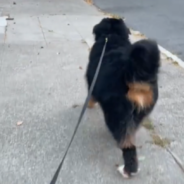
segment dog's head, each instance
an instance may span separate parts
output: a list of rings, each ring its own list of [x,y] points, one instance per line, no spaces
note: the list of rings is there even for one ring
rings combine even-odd
[[[146,80],[150,80],[156,76],[157,76],[158,71],[160,64],[160,52],[158,46],[156,42],[152,40],[142,40],[135,43],[131,46],[130,55],[130,57],[129,55],[131,61],[130,63],[132,67],[130,73],[133,72],[132,77],[133,75],[136,81],[136,79],[145,81]]]
[[[95,41],[96,41],[100,38],[109,36],[111,35],[115,35],[123,37],[124,39],[128,39],[128,36],[130,33],[129,29],[127,28],[123,20],[122,19],[110,18],[105,18],[103,19],[102,19],[100,23],[94,26],[93,31],[93,33],[95,37]]]

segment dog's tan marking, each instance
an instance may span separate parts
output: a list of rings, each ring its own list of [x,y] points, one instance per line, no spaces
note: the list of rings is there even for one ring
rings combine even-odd
[[[94,108],[94,107],[96,103],[96,102],[92,96],[88,103],[88,108]]]
[[[150,85],[146,83],[129,83],[128,85],[129,89],[127,95],[128,99],[138,106],[138,107],[142,109],[145,108],[146,108],[152,105],[153,101],[153,93],[152,89]]]
[[[127,148],[131,148],[131,147],[135,146],[135,133],[133,130],[132,132],[127,134],[124,139],[122,139],[119,145],[121,149]]]
[[[126,137],[121,146],[123,148],[130,148],[134,146],[135,144],[135,136],[133,135],[130,135],[126,136]]]

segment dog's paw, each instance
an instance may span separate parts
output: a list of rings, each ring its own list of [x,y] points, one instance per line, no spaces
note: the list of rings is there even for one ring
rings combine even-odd
[[[129,174],[125,172],[124,167],[124,165],[120,166],[118,166],[117,169],[120,174],[126,179],[130,178],[130,175]]]
[[[119,173],[124,177],[122,178],[128,179],[132,176],[138,175],[137,174],[140,170],[139,168],[138,171],[136,173],[132,172],[133,173],[127,173],[124,168],[125,167],[123,164],[122,166],[118,166],[117,169]]]

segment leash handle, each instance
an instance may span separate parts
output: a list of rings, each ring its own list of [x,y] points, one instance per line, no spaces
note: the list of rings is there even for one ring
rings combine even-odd
[[[57,180],[58,176],[63,164],[66,157],[68,153],[70,147],[72,143],[77,131],[81,121],[86,109],[93,90],[99,73],[102,62],[105,52],[106,47],[108,40],[108,38],[105,38],[105,42],[102,52],[97,68],[91,85],[86,99],[81,112],[76,126],[74,130],[74,132],[70,141],[68,145],[62,160],[57,169],[50,183],[51,184],[55,184]]]

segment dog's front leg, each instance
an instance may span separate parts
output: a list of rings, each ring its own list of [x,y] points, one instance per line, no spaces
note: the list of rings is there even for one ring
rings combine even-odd
[[[94,108],[94,107],[96,103],[95,99],[93,98],[95,97],[91,97],[91,98],[88,103],[88,108]]]

